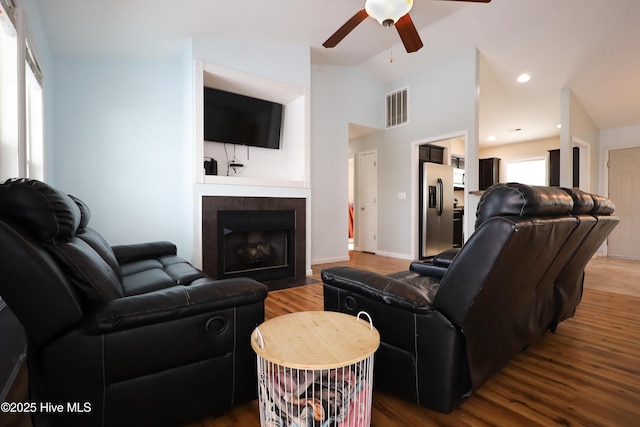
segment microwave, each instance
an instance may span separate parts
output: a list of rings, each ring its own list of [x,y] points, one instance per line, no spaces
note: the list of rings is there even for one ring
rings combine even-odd
[[[453,185],[455,189],[457,189],[464,188],[465,184],[465,169],[454,168],[453,171]]]

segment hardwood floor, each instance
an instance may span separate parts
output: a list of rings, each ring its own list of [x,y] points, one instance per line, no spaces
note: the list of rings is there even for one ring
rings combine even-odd
[[[449,414],[435,412],[381,393],[374,393],[372,427],[419,426],[538,426],[637,426],[640,418],[640,261],[595,258],[587,265],[583,299],[574,317],[560,324],[555,334],[547,333],[538,342],[517,356],[499,373],[490,379],[458,409]],[[291,312],[323,309],[322,283],[270,292],[265,305],[266,319]],[[259,416],[257,400],[236,407],[224,416],[204,419],[184,427],[259,427]],[[313,266],[313,277],[319,281],[321,269],[335,265],[351,265],[385,274],[406,269],[409,261],[355,252],[349,262]],[[27,416],[11,417],[0,415],[0,426],[30,427],[31,423]],[[15,396],[12,400],[18,401],[26,399],[26,379]]]
[[[374,405],[372,411],[372,427],[414,426],[486,426],[490,425],[521,426],[541,425],[628,426],[637,426],[640,418],[640,292],[640,261],[614,260],[602,258],[592,260],[587,269],[583,299],[574,317],[560,324],[555,334],[547,333],[538,342],[517,356],[499,373],[490,379],[458,409],[449,414],[435,412],[381,393],[374,393]],[[301,287],[270,292],[265,305],[267,319],[290,312],[323,309],[322,284],[313,284]],[[351,265],[384,273],[407,269],[408,261],[355,252],[349,262],[313,266],[313,277],[320,280],[320,270],[333,265]],[[257,400],[237,407],[222,417],[204,419],[187,427],[260,426]],[[622,293],[636,294],[631,296]]]
[[[602,257],[592,259],[587,266],[584,286],[587,288],[640,297],[640,261],[625,259],[607,258]]]

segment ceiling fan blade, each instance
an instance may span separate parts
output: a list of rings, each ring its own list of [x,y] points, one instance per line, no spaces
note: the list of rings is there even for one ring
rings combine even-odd
[[[322,44],[326,48],[330,48],[334,47],[347,35],[368,16],[368,15],[365,9],[358,12],[344,24],[330,37]]]
[[[414,24],[413,23],[408,13],[401,18],[394,24],[398,32],[407,52],[410,53],[415,52],[424,46]]]

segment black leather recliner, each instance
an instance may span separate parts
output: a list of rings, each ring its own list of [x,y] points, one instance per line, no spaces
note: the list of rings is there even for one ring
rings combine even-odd
[[[35,426],[177,426],[189,421],[225,412],[236,404],[254,399],[257,394],[255,356],[250,347],[250,333],[264,318],[264,300],[267,294],[267,286],[247,278],[216,280],[210,278],[176,255],[176,247],[168,241],[112,247],[94,230],[88,227],[90,212],[84,203],[41,182],[27,179],[12,179],[0,185],[0,294],[21,322],[28,335],[29,396],[37,409],[32,417]],[[60,414],[47,413],[39,406],[44,403],[63,406]]]
[[[606,199],[573,190],[508,183],[495,185],[486,190],[478,204],[476,230],[462,249],[448,251],[428,262],[413,262],[408,271],[385,275],[349,267],[336,267],[322,271],[325,309],[353,314],[363,310],[369,313],[381,336],[381,344],[375,358],[374,387],[429,408],[448,413],[528,345],[533,343],[547,330],[554,331],[558,323],[572,315],[581,298],[585,265],[619,221],[613,214],[613,204]]]

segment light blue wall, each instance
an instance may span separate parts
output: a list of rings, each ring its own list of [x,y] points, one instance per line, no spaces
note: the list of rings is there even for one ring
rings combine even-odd
[[[382,128],[384,121],[383,86],[361,70],[355,67],[341,67],[323,66],[312,68],[311,113],[311,161],[312,215],[312,263],[327,262],[348,258],[348,162],[349,122],[372,127]]]
[[[52,160],[54,164],[53,182],[59,188],[84,200],[92,210],[92,226],[103,233],[105,238],[112,244],[134,243],[155,240],[170,240],[176,243],[183,256],[190,257],[192,248],[192,218],[191,181],[193,164],[191,136],[191,111],[185,91],[190,82],[184,56],[175,58],[146,60],[75,58],[54,58],[53,83],[56,95],[50,113],[53,124],[54,154]]]
[[[358,151],[377,149],[378,167],[378,252],[411,259],[412,249],[412,224],[415,220],[412,210],[412,168],[418,168],[412,162],[413,142],[459,132],[468,132],[469,141],[477,141],[476,119],[477,97],[477,53],[474,49],[422,70],[406,78],[387,85],[384,91],[386,93],[405,87],[409,87],[409,124],[370,135],[357,142]],[[407,199],[397,199],[400,192],[406,193]],[[375,101],[382,103],[382,99]]]
[[[134,243],[155,240],[170,240],[177,244],[180,255],[193,261],[194,253],[194,158],[193,129],[194,59],[202,59],[217,64],[309,88],[310,49],[304,47],[270,47],[197,39],[186,42],[181,56],[172,58],[143,60],[121,59],[73,58],[58,57],[53,62],[52,84],[56,94],[50,110],[53,146],[53,153],[47,161],[53,166],[50,180],[55,186],[84,200],[92,210],[92,226],[101,232],[111,244]]]

